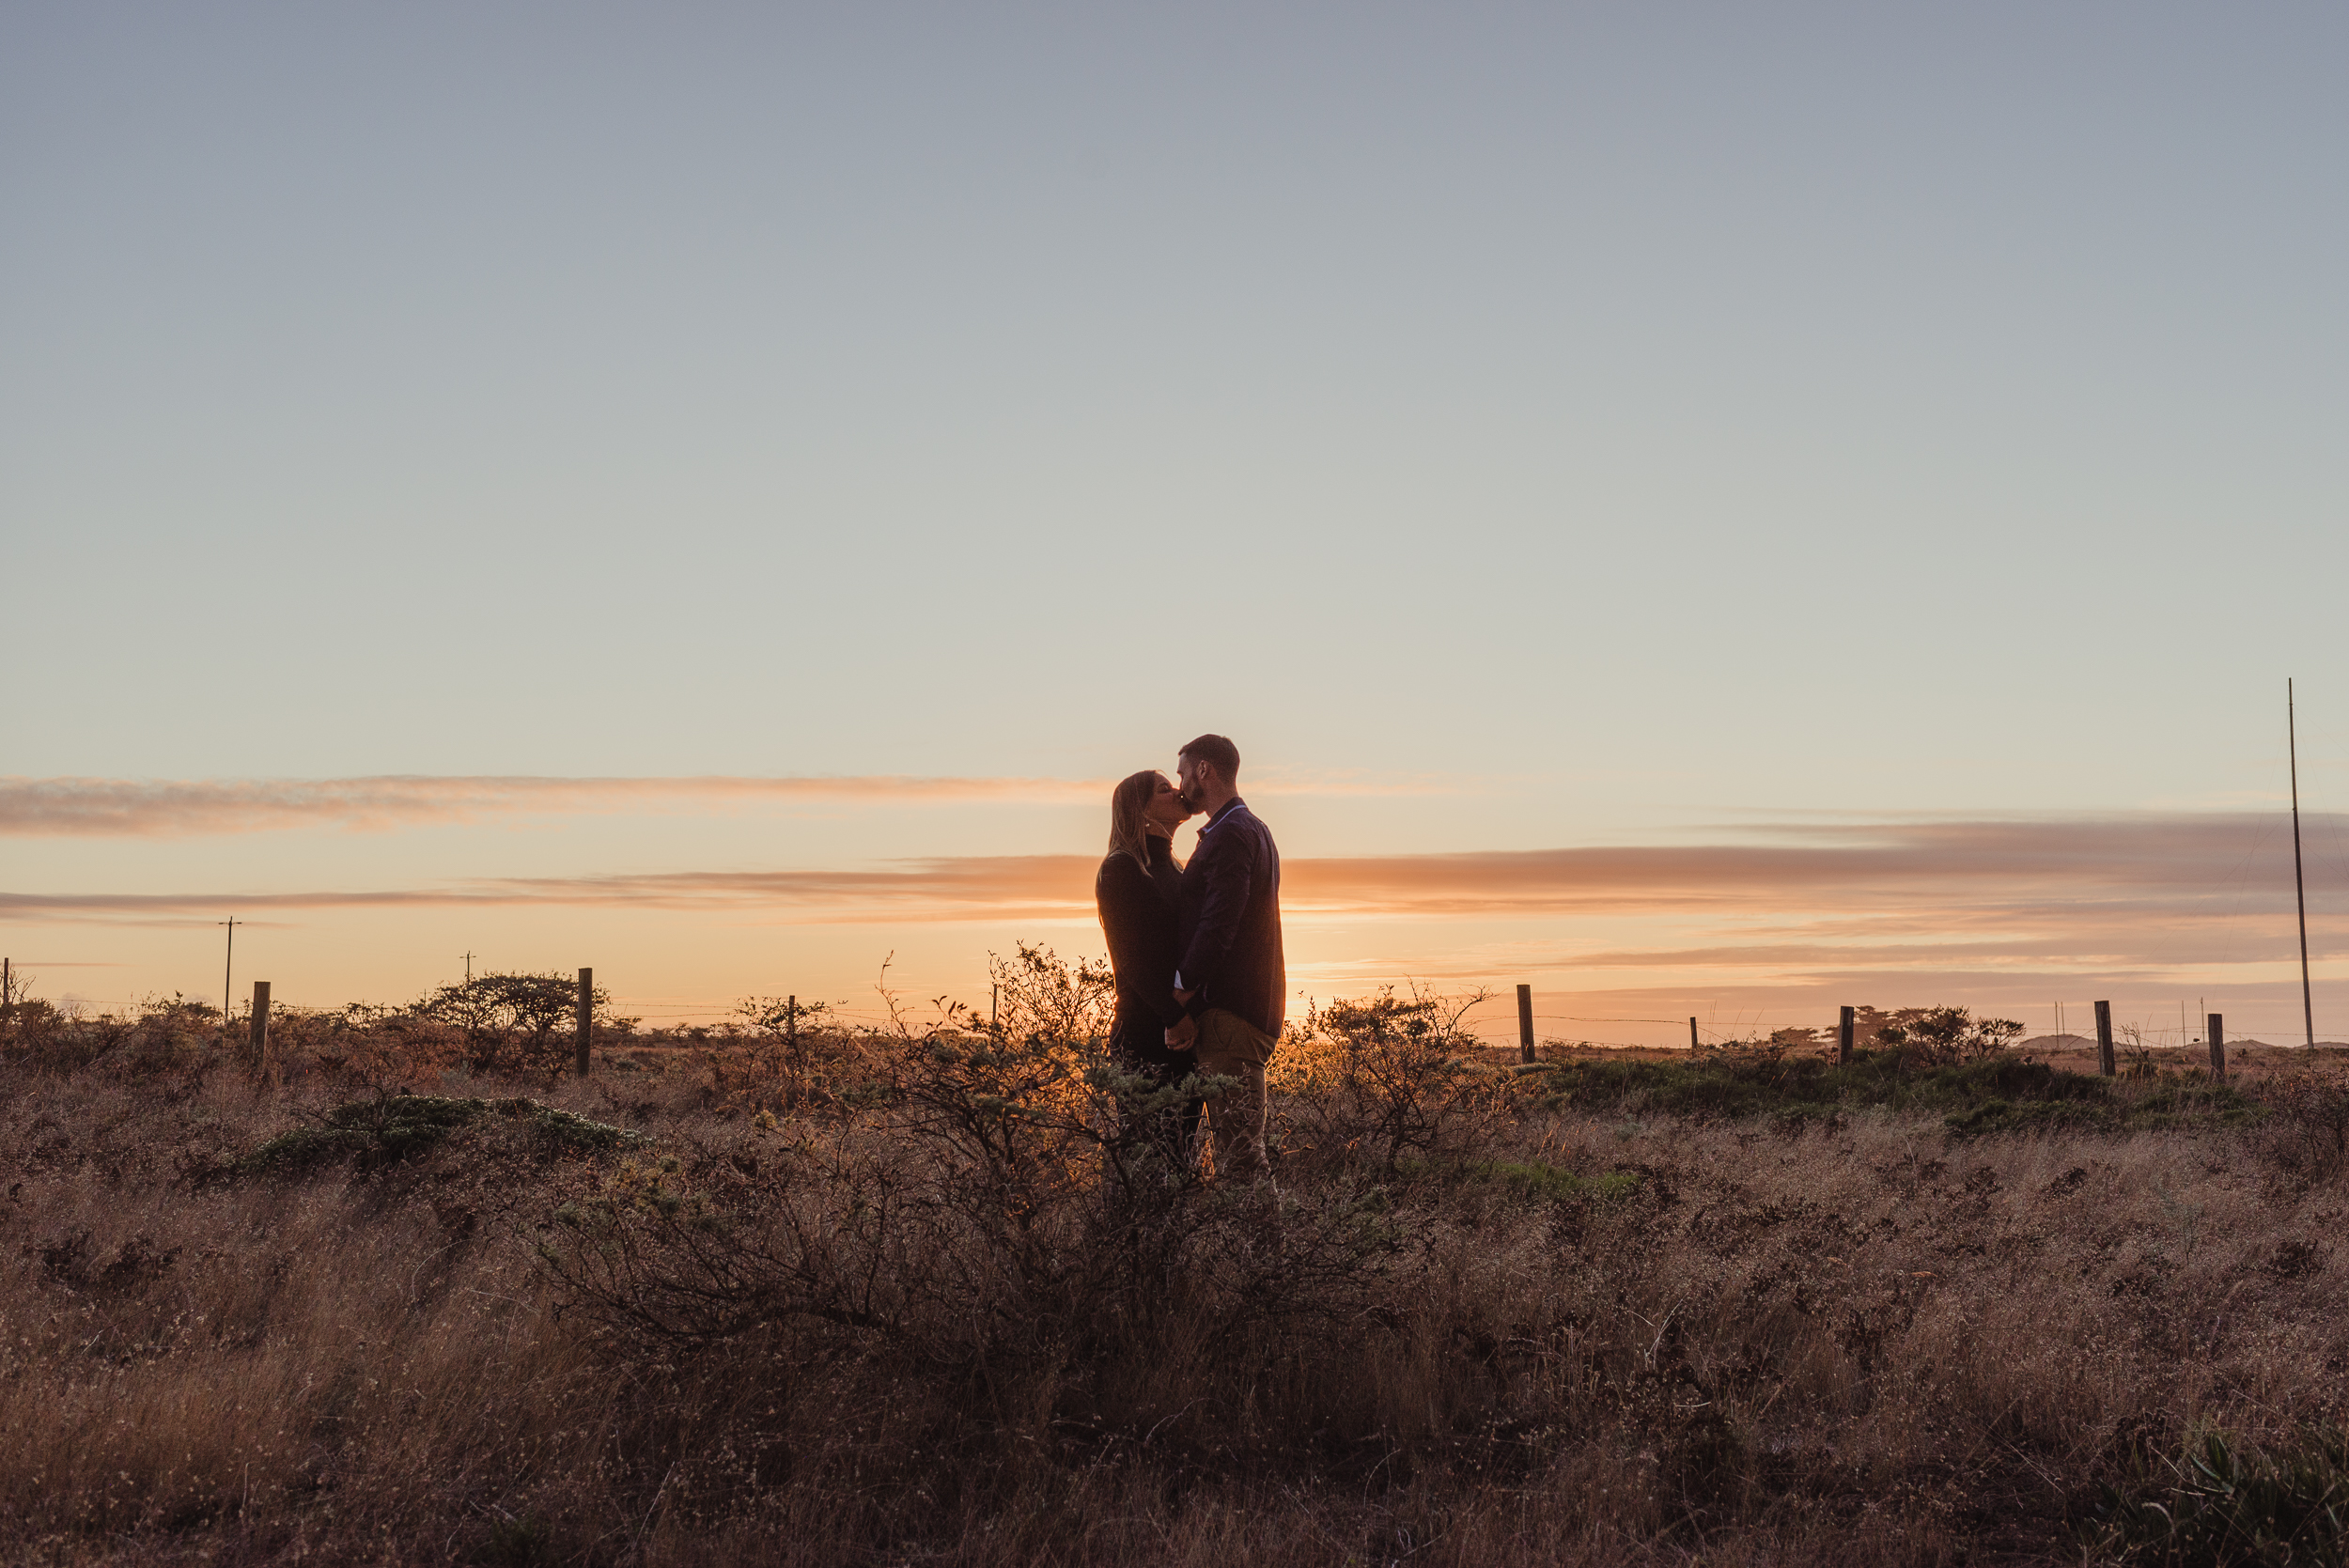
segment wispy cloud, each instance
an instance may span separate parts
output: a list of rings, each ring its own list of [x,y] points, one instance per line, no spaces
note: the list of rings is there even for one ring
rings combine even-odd
[[[402,889],[288,891],[268,893],[125,893],[45,894],[0,893],[0,919],[148,919],[187,913],[450,906],[625,906],[649,908],[759,910],[825,919],[963,919],[1054,917],[1090,910],[1094,859],[1076,855],[916,860],[870,870],[665,873],[562,877],[491,878]]]
[[[586,778],[389,775],[333,780],[145,781],[83,778],[0,778],[0,834],[22,836],[190,836],[318,827],[374,831],[511,816],[719,809],[822,801],[916,804],[977,800],[1090,799],[1107,790],[1104,783],[1053,779],[882,776],[796,777]]]
[[[1722,916],[1866,915],[1873,934],[1885,934],[1887,920],[1913,919],[1919,931],[1949,932],[1954,925],[2073,914],[2172,923],[2200,913],[2273,911],[2291,902],[2287,831],[2275,814],[2137,814],[2123,816],[2021,820],[1883,820],[1784,825],[1748,831],[1762,843],[1592,847],[1474,854],[1347,858],[1300,862],[1291,882],[1293,905],[1335,913],[1631,915],[1676,912]],[[2338,887],[2349,880],[2336,860],[2310,860],[2310,887]],[[2310,815],[2310,831],[2334,832],[2348,817]]]
[[[321,828],[370,831],[512,817],[733,810],[817,802],[899,806],[988,801],[1105,801],[1113,781],[1023,777],[841,776],[561,777],[387,775],[327,780],[159,781],[92,778],[0,778],[0,836],[178,837]],[[1458,792],[1469,784],[1440,776],[1288,771],[1266,773],[1250,787],[1265,797],[1417,795]]]

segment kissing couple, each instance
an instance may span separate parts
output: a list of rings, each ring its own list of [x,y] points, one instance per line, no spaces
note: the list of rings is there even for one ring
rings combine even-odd
[[[1265,1140],[1265,1071],[1283,1024],[1285,976],[1279,902],[1280,862],[1272,834],[1237,792],[1240,757],[1232,740],[1206,734],[1181,747],[1174,782],[1154,769],[1134,773],[1112,789],[1109,851],[1097,876],[1097,905],[1115,977],[1116,1011],[1111,1046],[1121,1066],[1172,1087],[1192,1073],[1237,1080],[1221,1094],[1169,1112],[1186,1159],[1197,1144],[1203,1106],[1216,1178],[1263,1182],[1270,1176]],[[1184,820],[1206,815],[1188,866],[1174,861],[1172,836]]]

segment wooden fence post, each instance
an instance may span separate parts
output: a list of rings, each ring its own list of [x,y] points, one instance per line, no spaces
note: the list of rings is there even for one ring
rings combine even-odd
[[[591,1070],[592,1016],[592,968],[581,968],[578,971],[576,1011],[576,1074],[581,1077],[588,1076]]]
[[[1852,1062],[1855,1048],[1856,1011],[1854,1006],[1844,1005],[1840,1008],[1838,1030],[1838,1064],[1848,1065]]]
[[[271,1079],[268,1041],[268,1024],[272,986],[269,981],[255,981],[253,986],[250,1029],[251,1048],[258,1079],[265,1083]]]
[[[2094,1003],[2098,1048],[2098,1070],[2101,1076],[2115,1077],[2117,1069],[2109,1001],[2099,1001]]]
[[[1700,1054],[1701,1050],[1697,1018],[1693,1016],[1688,1018],[1692,1056]]]
[[[1520,984],[1516,986],[1518,1017],[1520,1057],[1522,1063],[1531,1063],[1536,1061],[1531,986],[1527,984]]]
[[[2211,1070],[2215,1081],[2221,1083],[2226,1081],[2226,1068],[2222,1015],[2211,1014],[2207,1016],[2207,1032]]]

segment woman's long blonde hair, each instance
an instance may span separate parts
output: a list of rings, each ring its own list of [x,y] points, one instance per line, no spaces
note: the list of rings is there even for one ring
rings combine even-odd
[[[1143,814],[1163,777],[1159,770],[1148,769],[1130,775],[1112,787],[1109,852],[1112,855],[1123,853],[1130,856],[1146,874],[1150,868],[1148,840],[1150,836]]]

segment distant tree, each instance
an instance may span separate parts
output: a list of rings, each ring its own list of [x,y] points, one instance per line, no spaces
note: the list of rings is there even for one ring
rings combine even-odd
[[[475,1072],[558,1074],[570,1058],[577,997],[576,978],[558,972],[547,973],[490,973],[438,988],[409,1009],[417,1017],[457,1027],[462,1032],[468,1063]],[[592,1016],[600,1020],[609,1007],[610,994],[599,986],[591,990]]]
[[[1947,1065],[2001,1054],[2024,1028],[2015,1020],[1976,1018],[1963,1006],[1904,1010],[1891,1016],[1875,1032],[1878,1047],[1899,1050],[1905,1062],[1921,1066]]]

